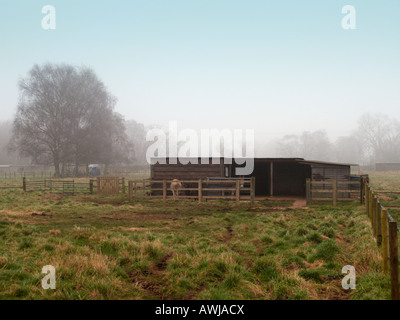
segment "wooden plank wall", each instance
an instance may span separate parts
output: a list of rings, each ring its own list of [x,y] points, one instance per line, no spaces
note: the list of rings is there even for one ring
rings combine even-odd
[[[313,165],[311,166],[312,174],[312,181],[322,181],[339,180],[337,181],[344,180],[350,180],[350,166],[346,166],[324,165]]]
[[[167,179],[200,179],[210,177],[225,177],[224,172],[224,164],[185,164],[187,165],[179,164],[155,164],[151,166],[151,175],[152,179],[158,180]]]

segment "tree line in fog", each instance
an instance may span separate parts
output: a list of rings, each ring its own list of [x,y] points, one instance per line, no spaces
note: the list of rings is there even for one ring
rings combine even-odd
[[[301,157],[312,160],[329,161],[336,161],[340,162],[364,165],[371,165],[381,162],[400,162],[400,122],[386,115],[380,114],[364,114],[358,119],[357,126],[350,135],[340,137],[333,141],[329,138],[327,133],[323,130],[311,132],[306,131],[299,135],[286,135],[276,142],[276,154],[283,157]]]
[[[150,143],[146,141],[147,127],[133,120],[126,120],[114,110],[117,99],[110,93],[104,84],[90,68],[82,67],[78,68],[68,65],[45,64],[41,66],[35,65],[26,76],[18,82],[20,96],[14,121],[0,123],[0,164],[49,165],[54,166],[56,175],[63,175],[65,167],[72,164],[78,174],[78,166],[98,163],[107,165],[141,165],[146,163],[146,151]],[[379,162],[400,162],[400,123],[396,120],[384,115],[365,114],[358,119],[358,124],[351,135],[340,137],[333,142],[324,130],[303,133],[299,135],[289,134],[276,141],[275,150],[266,150],[277,156],[284,157],[302,157],[310,160],[333,161],[369,165]]]

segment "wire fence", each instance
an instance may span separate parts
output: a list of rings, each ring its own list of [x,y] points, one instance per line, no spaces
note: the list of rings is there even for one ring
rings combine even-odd
[[[78,181],[71,179],[57,179],[53,178],[49,179],[48,178],[42,179],[30,179],[23,177],[22,179],[0,180],[0,190],[15,189],[20,189],[26,192],[47,192],[57,194],[73,195],[80,194],[104,193],[103,194],[125,193],[126,186],[125,182],[125,178],[109,178],[111,177],[104,178],[90,179],[85,181],[79,180]],[[110,183],[108,182],[116,180],[116,189],[114,183],[114,188],[116,191],[109,187]]]
[[[22,189],[27,192],[31,192],[38,191],[47,192],[57,194],[69,195],[82,194],[87,194],[91,193],[90,182],[78,182],[73,180],[41,179],[29,179],[23,178],[22,185]]]
[[[13,180],[25,178],[33,179],[42,178],[50,178],[54,177],[54,172],[52,171],[33,171],[15,172],[11,172],[3,171],[5,172],[0,172],[0,180]]]

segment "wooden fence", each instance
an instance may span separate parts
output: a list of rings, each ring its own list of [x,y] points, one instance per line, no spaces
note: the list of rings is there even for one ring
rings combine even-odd
[[[196,200],[200,202],[211,200],[233,200],[237,202],[244,201],[251,201],[253,204],[255,200],[255,177],[248,179],[236,179],[232,178],[228,179],[210,179],[188,180],[179,180],[184,186],[179,190],[178,197],[179,200]],[[161,199],[165,201],[173,197],[170,187],[172,180],[158,180],[144,179],[142,180],[133,180],[128,182],[128,189],[129,199],[132,200],[143,198]]]
[[[352,201],[357,200],[361,202],[362,196],[362,180],[347,181],[349,180],[338,180],[316,181],[311,181],[311,179],[306,179],[306,193],[307,205],[314,201],[332,201],[334,206],[336,206],[338,201]]]
[[[363,202],[366,208],[366,213],[371,223],[374,237],[376,238],[377,245],[381,248],[383,264],[383,272],[388,275],[390,271],[391,285],[391,298],[394,300],[400,300],[399,285],[399,263],[398,240],[398,235],[399,229],[396,222],[390,214],[387,209],[382,206],[376,192],[372,191],[370,186],[364,179],[363,198]]]
[[[122,192],[124,195],[126,192],[126,185],[125,178],[113,177],[99,177],[96,179],[90,179],[89,182],[89,189],[91,194],[95,193],[102,194],[118,194]]]

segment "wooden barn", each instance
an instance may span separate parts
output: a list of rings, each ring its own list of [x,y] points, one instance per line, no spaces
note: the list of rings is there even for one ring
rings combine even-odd
[[[351,176],[351,168],[352,164],[346,164],[316,161],[308,161],[301,158],[254,158],[254,169],[251,175],[240,177],[255,177],[255,192],[256,196],[306,196],[306,179],[311,179],[311,181],[327,181],[331,180],[346,181],[351,181],[354,177]],[[154,158],[151,167],[151,179],[156,180],[164,180],[178,179],[182,180],[216,178],[238,178],[235,168],[242,166],[234,162],[231,164],[224,164],[224,158],[214,159],[214,164],[211,157],[206,164],[198,159],[196,164],[196,159],[186,159],[187,164],[178,163],[176,164],[169,163],[168,158],[166,164],[161,164]]]

